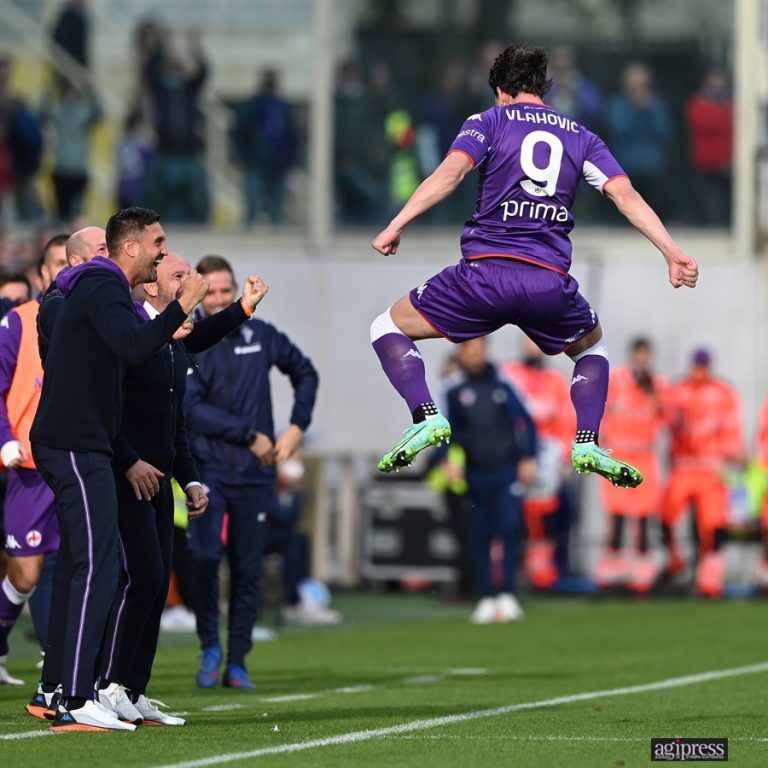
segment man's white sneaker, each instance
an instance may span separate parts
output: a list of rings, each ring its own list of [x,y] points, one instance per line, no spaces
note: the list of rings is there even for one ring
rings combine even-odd
[[[169,632],[196,632],[196,621],[195,614],[183,605],[179,605],[164,609],[162,614],[160,626],[162,631]]]
[[[78,731],[106,731],[111,730],[134,731],[137,727],[130,723],[125,723],[108,714],[92,700],[87,700],[82,707],[70,710],[65,708],[60,702],[51,726],[52,730],[57,732]]]
[[[496,622],[496,615],[497,611],[495,598],[491,597],[483,597],[478,603],[471,616],[471,622],[477,624],[489,624]]]
[[[167,705],[160,701],[147,699],[146,695],[142,694],[138,698],[134,705],[141,715],[145,725],[151,725],[184,726],[186,723],[185,719],[165,713],[158,709],[156,705],[162,706],[167,708]]]
[[[5,664],[7,660],[7,655],[0,656],[0,685],[10,685],[19,686],[24,685],[24,681],[15,677],[11,676],[5,667]]]
[[[333,625],[341,623],[342,617],[339,612],[313,603],[300,600],[296,605],[284,607],[282,612],[284,620],[288,623],[306,626],[312,626]]]
[[[500,622],[512,622],[524,619],[524,613],[516,597],[507,593],[502,593],[496,597],[496,611],[497,615],[496,620]]]
[[[130,700],[125,689],[122,685],[113,682],[107,688],[98,690],[98,701],[105,707],[115,713],[118,719],[125,722],[140,725],[143,721],[142,715]]]

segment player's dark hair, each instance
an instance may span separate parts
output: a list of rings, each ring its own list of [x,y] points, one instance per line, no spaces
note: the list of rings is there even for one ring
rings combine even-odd
[[[630,343],[630,349],[633,353],[639,350],[644,350],[651,351],[653,346],[651,341],[646,337],[639,336],[634,338]]]
[[[108,219],[106,227],[106,243],[109,254],[117,254],[121,242],[127,239],[132,240],[138,240],[146,227],[159,222],[160,214],[151,209],[139,207],[130,207],[121,210]]]
[[[44,246],[41,252],[36,266],[38,275],[42,276],[41,270],[47,259],[52,248],[58,246],[66,246],[68,240],[70,235],[65,233],[52,236]]]
[[[513,97],[522,92],[529,93],[541,98],[548,92],[552,84],[552,80],[547,78],[548,64],[548,55],[542,47],[534,47],[518,45],[511,45],[498,55],[490,71],[489,78],[489,84],[495,95],[496,87]]]
[[[235,278],[234,272],[229,262],[223,257],[216,255],[206,255],[197,264],[196,269],[201,275],[205,275],[215,272],[225,271],[229,272],[234,281]]]

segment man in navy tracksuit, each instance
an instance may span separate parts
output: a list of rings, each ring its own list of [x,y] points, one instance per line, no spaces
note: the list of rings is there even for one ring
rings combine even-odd
[[[119,430],[123,411],[122,394],[126,365],[144,363],[170,340],[205,293],[208,284],[196,273],[186,278],[180,296],[154,321],[142,323],[131,300],[130,288],[155,278],[156,267],[166,253],[165,237],[157,212],[131,207],[111,217],[106,230],[110,258],[96,257],[87,264],[62,271],[56,281],[66,297],[58,314],[47,358],[40,404],[30,433],[35,464],[56,495],[61,544],[55,574],[47,647],[41,685],[47,695],[60,683],[62,696],[52,724],[56,730],[129,730],[133,729],[94,704],[95,665],[118,577],[117,499],[111,463],[113,442]]]
[[[118,500],[118,523],[124,563],[106,631],[100,668],[99,700],[125,721],[174,726],[184,725],[185,720],[160,711],[145,695],[155,657],[162,614],[170,583],[174,520],[174,505],[171,477],[185,490],[190,520],[201,515],[207,503],[198,471],[190,452],[184,414],[182,408],[191,361],[188,352],[200,352],[214,345],[249,318],[268,289],[255,274],[246,280],[242,299],[198,322],[184,341],[173,341],[145,364],[127,368],[122,430],[115,444],[114,468]],[[157,280],[144,286],[146,301],[137,308],[155,318],[176,297],[182,280],[190,271],[189,263],[176,253],[168,253],[157,269]]]
[[[522,611],[514,594],[514,584],[522,527],[522,501],[526,484],[532,481],[535,473],[536,435],[533,421],[510,385],[502,379],[487,358],[485,337],[461,343],[457,356],[462,372],[447,391],[447,414],[453,430],[453,440],[463,448],[466,456],[466,478],[472,507],[468,512],[468,534],[477,585],[481,598],[471,618],[476,624],[522,619]],[[494,584],[491,577],[491,546],[495,537],[503,542],[504,558],[500,584]]]
[[[286,460],[296,451],[310,422],[319,378],[310,360],[280,331],[263,321],[253,317],[212,349],[193,357],[196,367],[189,378],[185,406],[192,450],[205,484],[209,487],[209,506],[205,516],[190,522],[188,533],[191,579],[197,627],[203,653],[197,680],[199,687],[214,687],[219,682],[223,653],[219,638],[219,593],[218,570],[222,552],[222,525],[225,511],[228,515],[227,544],[231,575],[228,645],[224,684],[231,687],[253,688],[245,669],[245,657],[251,647],[251,633],[258,607],[258,588],[267,514],[274,502],[275,464]],[[211,314],[231,302],[236,289],[233,271],[226,259],[208,255],[196,267],[209,283],[208,294],[201,304],[205,314]],[[275,438],[269,377],[272,365],[288,376],[295,392],[289,427]]]

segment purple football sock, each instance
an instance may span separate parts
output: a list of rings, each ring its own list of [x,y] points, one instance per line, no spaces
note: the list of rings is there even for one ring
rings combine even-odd
[[[403,334],[395,333],[388,333],[373,342],[373,347],[380,360],[383,370],[396,390],[405,400],[411,413],[415,411],[421,406],[433,401],[427,385],[425,367],[421,356],[412,340]]]
[[[19,593],[14,589],[6,577],[0,585],[0,656],[5,656],[8,652],[8,644],[7,639],[9,634],[20,614],[23,608],[24,600],[18,601],[18,597]]]
[[[577,420],[577,432],[588,431],[598,435],[601,420],[604,412],[607,395],[609,375],[609,364],[607,359],[600,355],[588,355],[581,358],[575,363],[570,391],[571,398],[576,412]]]

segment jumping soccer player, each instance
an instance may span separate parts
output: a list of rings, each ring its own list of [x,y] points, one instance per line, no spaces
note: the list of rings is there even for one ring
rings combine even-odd
[[[571,207],[581,177],[610,199],[629,222],[660,250],[667,263],[672,286],[696,287],[698,264],[681,252],[658,217],[634,188],[601,139],[579,124],[555,111],[541,101],[552,83],[547,78],[548,56],[542,48],[512,45],[495,58],[488,82],[496,97],[496,107],[468,117],[442,164],[420,185],[389,225],[373,240],[372,247],[384,255],[396,253],[405,226],[451,194],[471,169],[478,165],[480,175],[476,210],[466,223],[461,239],[463,258],[408,293],[373,321],[370,329],[373,346],[391,383],[407,402],[415,423],[377,465],[385,473],[408,465],[422,449],[450,438],[451,426],[436,407],[427,385],[423,361],[413,341],[443,336],[455,343],[488,334],[508,323],[517,325],[550,356],[565,351],[575,363],[570,393],[577,415],[577,435],[572,447],[572,464],[578,472],[596,472],[616,484],[634,488],[643,478],[635,468],[616,459],[598,446],[597,439],[607,393],[609,369],[607,348],[597,316],[578,290],[578,283],[569,274],[572,247],[568,235],[574,225]]]

